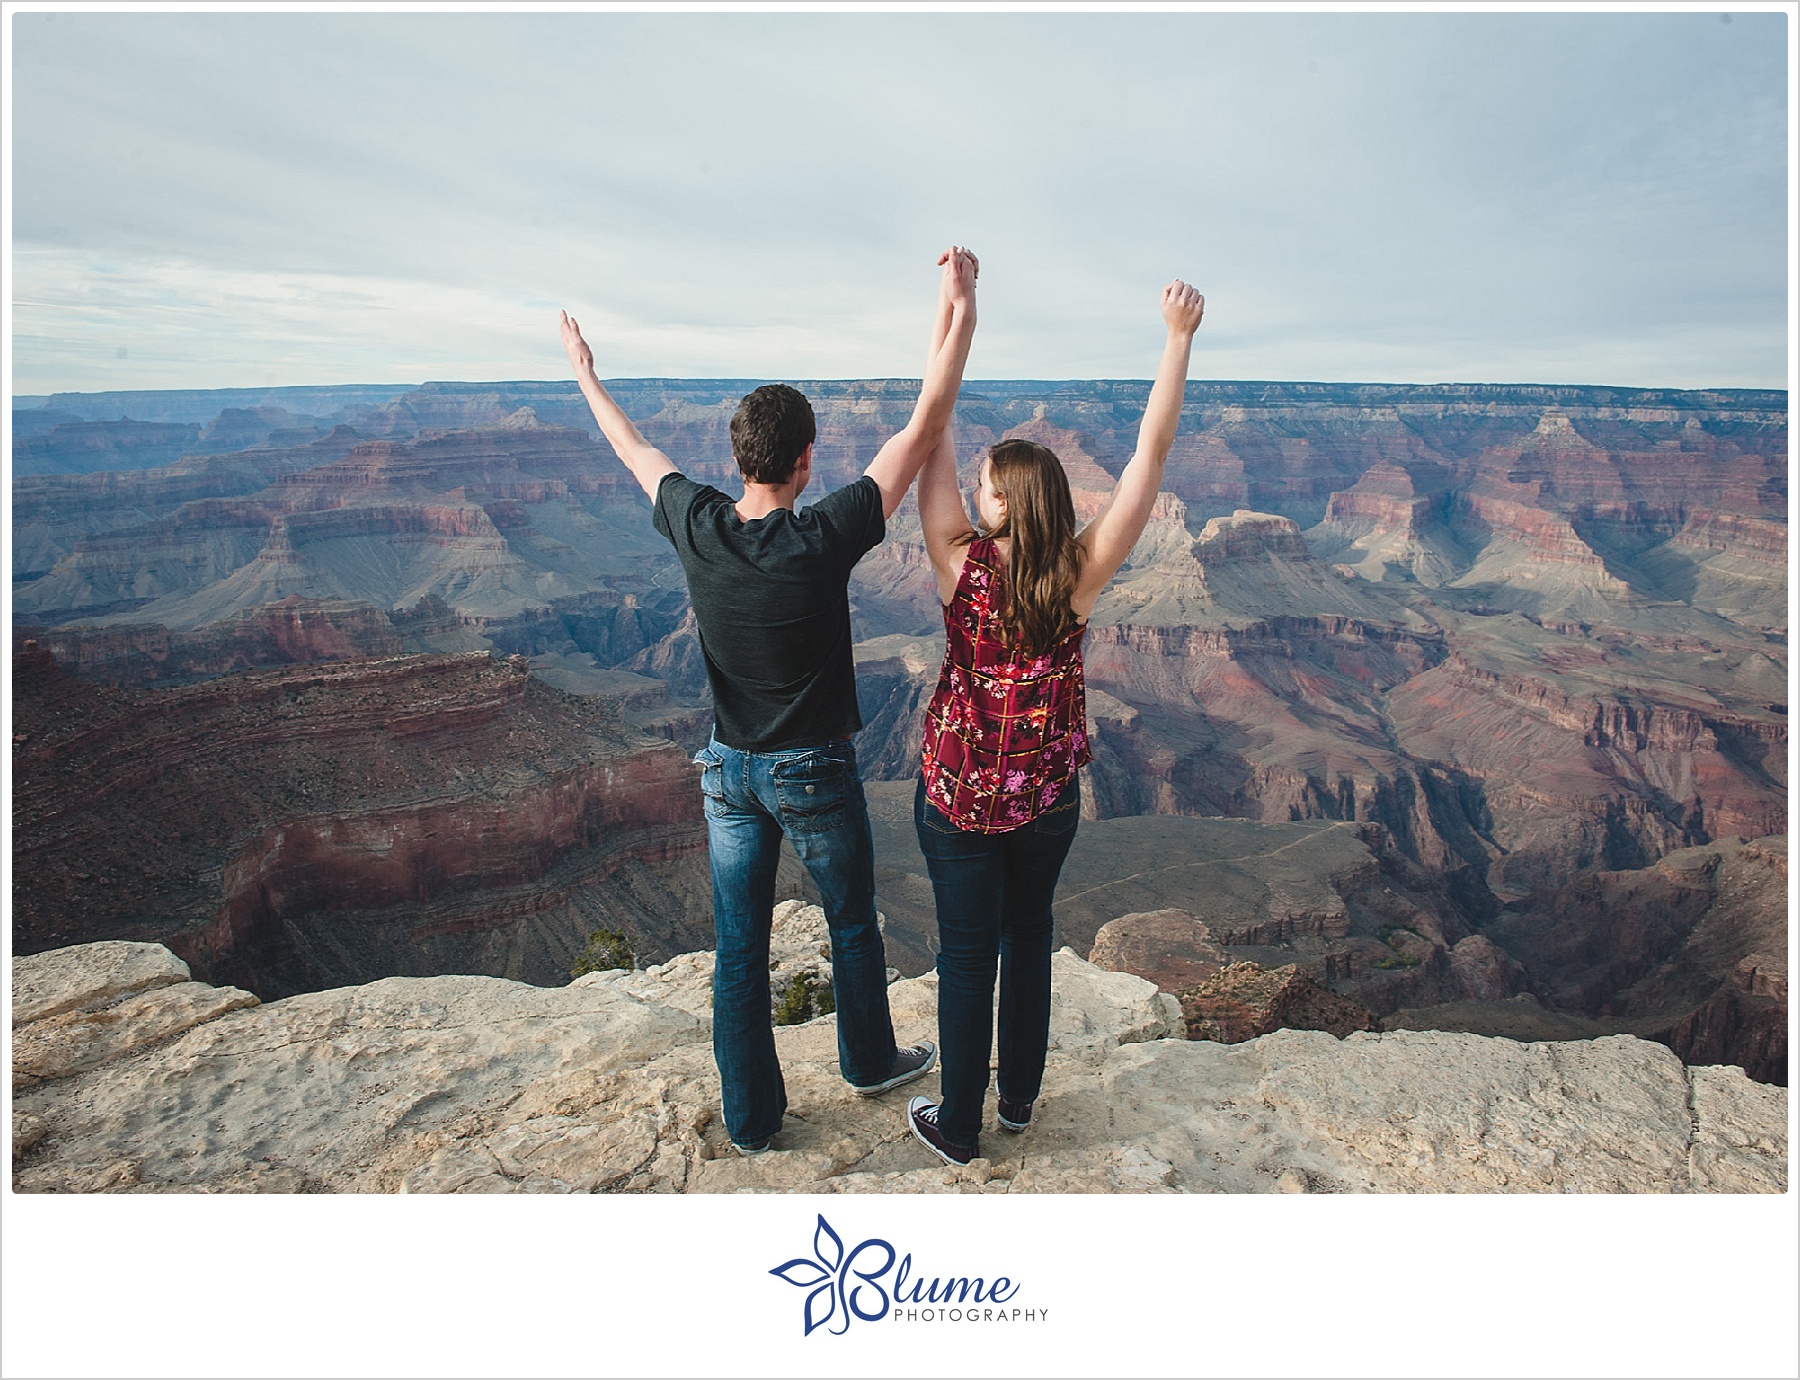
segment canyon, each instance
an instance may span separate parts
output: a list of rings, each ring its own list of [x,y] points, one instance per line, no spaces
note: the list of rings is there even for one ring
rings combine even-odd
[[[1057,902],[1062,939],[1084,953],[1114,916],[1173,908],[1204,922],[1228,958],[1297,972],[1364,1005],[1389,1028],[1655,1038],[1692,1062],[1737,1063],[1765,1082],[1786,1081],[1786,394],[1758,390],[1193,382],[1150,526],[1093,616],[1086,646],[1094,762],[1084,775],[1084,823]],[[472,972],[557,984],[589,929],[622,927],[647,962],[704,946],[709,905],[696,797],[683,760],[711,725],[703,670],[678,566],[572,384],[526,382],[232,394],[60,395],[14,412],[15,951],[111,938],[167,943],[203,976],[273,998],[400,974]],[[908,819],[920,721],[941,657],[941,624],[910,499],[853,578],[862,734],[892,962],[910,976],[931,962],[931,905]],[[954,426],[966,478],[992,440],[1025,435],[1062,456],[1080,512],[1092,513],[1131,452],[1146,383],[976,382],[965,387]],[[609,386],[648,437],[695,477],[730,485],[729,414],[751,381],[623,380]],[[819,416],[814,468],[826,488],[853,478],[910,411],[916,383],[880,381],[802,383]],[[806,896],[805,875],[784,857],[783,887]]]
[[[701,941],[689,921],[691,874],[704,868],[704,838],[682,753],[629,731],[606,702],[572,696],[534,679],[523,659],[497,660],[484,652],[347,660],[205,680],[153,693],[112,690],[67,674],[30,642],[15,656],[13,906],[15,953],[112,937],[165,943],[208,981],[237,984],[269,997],[398,973],[489,971],[529,981],[561,983],[591,930],[625,920],[648,959]]]

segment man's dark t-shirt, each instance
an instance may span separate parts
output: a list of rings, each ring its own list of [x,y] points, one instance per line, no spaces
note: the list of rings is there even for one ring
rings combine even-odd
[[[857,561],[886,535],[880,488],[866,476],[796,513],[781,508],[750,522],[738,517],[732,497],[674,472],[661,480],[654,505],[654,527],[672,542],[685,571],[714,699],[717,740],[738,750],[764,752],[822,743],[849,736],[862,726],[856,701],[847,580]]]

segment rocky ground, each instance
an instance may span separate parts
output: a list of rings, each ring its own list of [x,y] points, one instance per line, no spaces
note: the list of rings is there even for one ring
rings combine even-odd
[[[250,993],[192,982],[185,964],[159,945],[108,940],[20,958],[14,962],[14,1187],[21,1192],[735,1192],[1783,1192],[1786,1185],[1786,1094],[1727,1067],[1686,1068],[1668,1049],[1629,1037],[1539,1044],[1439,1032],[1352,1033],[1283,1030],[1238,1044],[1183,1040],[1180,1004],[1143,979],[1090,966],[1066,948],[1056,956],[1050,1063],[1036,1119],[1024,1136],[987,1130],[981,1159],[959,1171],[937,1164],[903,1127],[904,1091],[864,1101],[836,1076],[834,1016],[776,1030],[792,1106],[772,1154],[738,1157],[722,1132],[708,1030],[710,954],[686,954],[644,972],[593,973],[562,989],[484,977],[392,978],[259,1004]],[[775,976],[823,969],[821,916],[791,901],[778,912]],[[897,980],[889,994],[902,1041],[935,1032],[935,979]]]

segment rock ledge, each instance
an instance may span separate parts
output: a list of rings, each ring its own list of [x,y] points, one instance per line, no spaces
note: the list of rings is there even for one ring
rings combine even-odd
[[[774,1153],[746,1159],[732,1153],[719,1120],[705,996],[711,955],[684,955],[648,972],[595,974],[560,989],[483,977],[394,978],[257,1005],[249,994],[188,982],[184,966],[154,945],[87,944],[16,962],[14,1181],[16,1191],[683,1192],[1777,1192],[1786,1189],[1786,1092],[1722,1067],[1687,1068],[1666,1048],[1624,1036],[1552,1045],[1437,1032],[1331,1034],[1287,1029],[1234,1045],[1186,1041],[1178,1002],[1140,978],[1091,966],[1066,948],[1055,956],[1051,1051],[1043,1097],[1028,1133],[983,1132],[985,1158],[954,1172],[934,1162],[903,1126],[904,1093],[864,1101],[836,1077],[834,1016],[776,1030],[792,1105]],[[935,1034],[936,980],[930,974],[889,988],[901,1041]],[[782,928],[811,943],[817,913],[785,904]]]

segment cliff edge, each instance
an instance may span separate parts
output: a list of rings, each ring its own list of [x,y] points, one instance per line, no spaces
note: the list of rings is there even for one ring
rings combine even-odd
[[[21,1192],[731,1192],[1784,1192],[1786,1183],[1786,1093],[1727,1067],[1685,1067],[1667,1048],[1628,1037],[1541,1044],[1436,1032],[1330,1034],[1284,1030],[1236,1045],[1184,1040],[1178,1003],[1139,977],[1092,967],[1066,948],[1055,956],[1051,1049],[1039,1114],[1027,1134],[983,1133],[984,1160],[949,1171],[913,1140],[902,1119],[907,1095],[936,1092],[935,1078],[880,1099],[858,1099],[836,1074],[834,1016],[776,1030],[791,1106],[773,1153],[744,1159],[728,1147],[707,1029],[711,954],[685,954],[647,971],[591,974],[559,989],[488,977],[393,978],[260,1003],[250,993],[191,981],[185,964],[160,945],[107,940],[15,959],[13,973],[14,1187]],[[822,962],[818,910],[788,901],[778,908],[777,962]],[[936,1034],[936,981],[930,974],[889,988],[901,1041]]]

